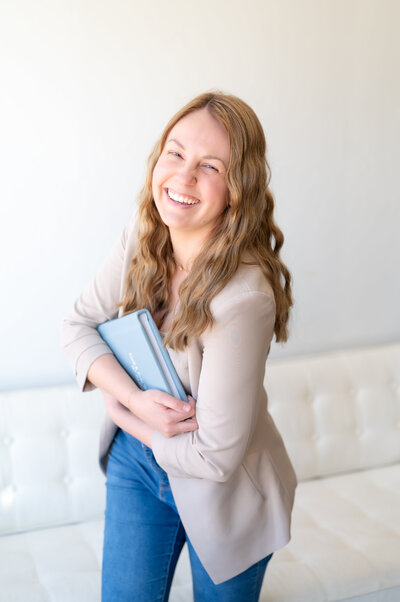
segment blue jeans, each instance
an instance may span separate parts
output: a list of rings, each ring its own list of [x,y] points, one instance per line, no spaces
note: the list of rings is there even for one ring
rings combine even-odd
[[[258,562],[240,574],[220,584],[215,585],[201,563],[183,528],[172,494],[167,474],[156,462],[152,450],[130,435],[121,430],[116,435],[109,457],[107,472],[107,489],[102,576],[102,602],[164,602],[168,601],[171,584],[178,559],[183,546],[187,541],[191,565],[194,597],[195,602],[257,602],[266,568],[272,554]]]

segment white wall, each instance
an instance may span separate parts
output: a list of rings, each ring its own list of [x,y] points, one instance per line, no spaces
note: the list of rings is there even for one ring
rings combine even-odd
[[[0,385],[1,389],[73,381],[72,374],[59,348],[60,322],[80,291],[93,274],[134,209],[136,195],[142,183],[146,156],[168,118],[185,102],[198,93],[214,87],[239,95],[253,106],[261,119],[267,134],[277,221],[287,237],[283,256],[293,274],[295,302],[291,341],[285,346],[273,345],[272,357],[378,343],[400,338],[399,239],[397,235],[399,220],[398,142],[400,133],[399,32],[400,2],[394,0],[228,0],[81,1],[2,0],[0,7],[1,72],[0,77],[0,156],[1,332]]]

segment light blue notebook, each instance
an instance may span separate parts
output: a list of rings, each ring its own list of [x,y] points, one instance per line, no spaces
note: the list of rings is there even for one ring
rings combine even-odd
[[[156,389],[166,392],[186,402],[187,397],[168,353],[162,342],[162,338],[150,313],[147,309],[142,309],[115,319],[105,322],[97,327],[98,332],[113,352],[120,363],[142,390]]]

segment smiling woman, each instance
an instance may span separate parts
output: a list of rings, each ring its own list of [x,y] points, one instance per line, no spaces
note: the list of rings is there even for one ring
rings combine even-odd
[[[288,542],[296,479],[283,442],[268,411],[267,395],[263,387],[265,364],[274,334],[278,342],[287,340],[287,323],[292,302],[290,273],[279,257],[284,238],[273,217],[274,201],[269,188],[269,173],[263,129],[253,110],[236,96],[208,92],[192,100],[170,120],[149,158],[146,180],[139,197],[139,213],[124,230],[108,258],[76,302],[73,312],[64,320],[64,346],[82,390],[102,389],[107,412],[100,444],[100,462],[107,475],[107,486],[102,583],[102,602],[167,600],[181,546],[187,541],[193,576],[195,602],[258,600],[264,574],[273,552]],[[190,402],[186,403],[158,390],[140,391],[96,332],[98,323],[146,307],[165,334],[164,341]]]
[[[154,201],[163,222],[168,226],[176,259],[181,265],[185,265],[188,259],[188,251],[200,249],[229,203],[228,187],[226,181],[226,166],[229,162],[230,146],[227,132],[205,107],[184,117],[173,127],[153,171],[153,191]]]

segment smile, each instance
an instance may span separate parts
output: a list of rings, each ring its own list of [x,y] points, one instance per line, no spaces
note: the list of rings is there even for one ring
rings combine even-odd
[[[180,194],[173,190],[168,188],[167,193],[170,199],[181,204],[188,205],[192,205],[200,203],[200,200],[195,198],[196,197],[190,197],[183,195]]]

